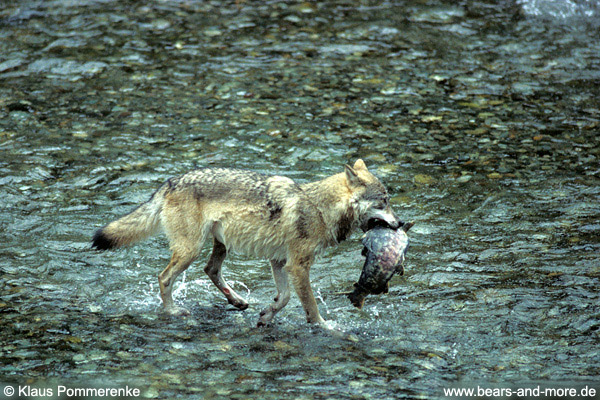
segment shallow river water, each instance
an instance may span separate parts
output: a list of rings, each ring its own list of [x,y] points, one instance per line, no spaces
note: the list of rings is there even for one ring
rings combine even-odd
[[[252,399],[363,399],[440,398],[448,388],[600,387],[600,6],[594,1],[342,1],[330,2],[222,1],[0,0],[0,387],[48,389],[86,387],[135,387],[143,398]],[[368,297],[362,312],[355,309],[344,295],[359,277],[362,262],[359,232],[338,247],[329,249],[314,265],[311,276],[322,316],[359,340],[345,340],[309,327],[295,295],[269,328],[255,328],[259,311],[272,301],[275,291],[267,262],[234,255],[225,261],[224,276],[250,303],[248,311],[233,311],[202,271],[209,247],[176,285],[175,299],[193,312],[188,318],[171,318],[161,314],[157,275],[170,259],[165,237],[159,235],[131,248],[103,253],[89,249],[92,232],[146,200],[163,181],[196,167],[229,166],[285,175],[303,183],[336,173],[360,156],[388,187],[396,213],[414,222],[405,276],[393,278],[389,294]],[[18,392],[10,398],[34,398]]]

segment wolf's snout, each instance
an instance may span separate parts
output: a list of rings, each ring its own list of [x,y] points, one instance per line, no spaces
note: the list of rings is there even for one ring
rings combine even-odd
[[[401,223],[395,215],[394,214],[392,221],[391,219],[388,223],[389,227],[393,229],[397,229],[400,227]]]

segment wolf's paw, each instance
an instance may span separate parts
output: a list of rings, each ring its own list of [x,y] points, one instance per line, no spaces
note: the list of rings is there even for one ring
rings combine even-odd
[[[261,319],[259,319],[259,321],[257,323],[257,328],[260,328],[265,327],[269,324]]]
[[[274,317],[275,313],[270,306],[260,312],[259,317],[259,319],[257,323],[257,327],[264,327],[268,325]]]
[[[185,308],[176,306],[172,306],[172,307],[165,308],[165,311],[168,315],[180,317],[187,316],[191,315],[190,311]]]
[[[355,335],[350,333],[345,332],[337,328],[333,322],[323,320],[316,324],[317,327],[328,335],[330,335],[338,339],[346,340],[354,343],[359,342],[359,338]]]
[[[245,301],[240,299],[239,300],[235,299],[237,300],[228,299],[229,304],[230,304],[239,309],[240,310],[244,310],[248,308],[249,304]]]

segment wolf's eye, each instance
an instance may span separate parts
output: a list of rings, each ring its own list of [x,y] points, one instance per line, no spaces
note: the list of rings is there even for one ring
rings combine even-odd
[[[382,198],[384,199],[379,199],[376,204],[376,208],[379,209],[383,209],[387,208],[389,204],[389,200],[386,198]]]

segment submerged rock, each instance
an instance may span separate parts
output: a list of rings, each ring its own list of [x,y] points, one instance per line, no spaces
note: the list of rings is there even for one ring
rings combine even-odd
[[[27,70],[31,73],[45,73],[51,75],[69,76],[73,77],[82,75],[89,76],[95,75],[101,72],[108,67],[107,63],[99,61],[90,61],[82,63],[76,61],[57,58],[43,58],[30,63]]]

